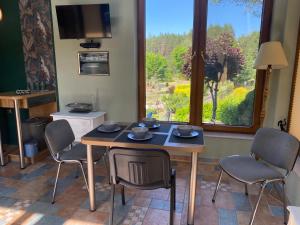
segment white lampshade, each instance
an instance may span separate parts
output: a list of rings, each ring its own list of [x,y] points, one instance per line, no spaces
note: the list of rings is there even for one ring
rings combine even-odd
[[[280,42],[278,41],[272,41],[270,42],[266,42],[262,44],[261,45],[256,59],[254,64],[254,68],[257,69],[262,70],[266,70],[270,65],[272,69],[280,69],[284,68],[288,66],[288,64],[284,51]]]

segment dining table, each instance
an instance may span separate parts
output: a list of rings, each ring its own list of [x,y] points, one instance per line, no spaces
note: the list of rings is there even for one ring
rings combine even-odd
[[[194,224],[194,218],[195,204],[197,180],[197,166],[199,153],[203,152],[205,146],[202,128],[194,126],[192,127],[198,132],[197,136],[190,138],[184,138],[173,135],[178,124],[166,122],[161,122],[156,129],[149,129],[152,134],[152,138],[148,140],[139,141],[128,138],[128,135],[133,127],[141,126],[139,122],[133,122],[131,123],[120,123],[120,130],[112,133],[100,132],[97,128],[88,133],[81,138],[81,143],[87,145],[87,163],[88,179],[89,193],[90,211],[95,211],[96,209],[95,189],[94,166],[93,156],[92,152],[93,150],[92,146],[105,146],[109,152],[110,147],[138,148],[141,149],[161,149],[166,150],[171,154],[174,152],[184,152],[191,155],[191,163],[189,191],[188,205],[187,224],[190,225]]]

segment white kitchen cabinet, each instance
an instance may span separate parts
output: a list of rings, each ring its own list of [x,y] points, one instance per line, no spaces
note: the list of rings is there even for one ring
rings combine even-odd
[[[68,121],[74,133],[76,142],[80,142],[82,136],[94,129],[103,123],[105,119],[105,112],[100,112],[80,113],[61,112],[58,112],[50,114],[53,118],[53,120],[57,120],[64,119]]]

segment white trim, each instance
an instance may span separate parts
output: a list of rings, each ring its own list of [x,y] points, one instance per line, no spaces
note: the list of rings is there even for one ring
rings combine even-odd
[[[56,112],[49,115],[58,119],[60,118],[65,119],[67,118],[70,119],[74,118],[79,119],[96,119],[96,118],[104,116],[107,113],[105,112],[98,112],[80,113],[71,113],[67,111],[59,111],[61,112]]]
[[[247,140],[251,140],[251,142],[254,138],[254,135],[252,134],[233,133],[219,132],[209,132],[205,131],[204,134],[205,137],[218,138],[234,139]]]

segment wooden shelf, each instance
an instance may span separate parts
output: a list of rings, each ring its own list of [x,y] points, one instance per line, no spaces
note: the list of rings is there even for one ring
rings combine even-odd
[[[9,160],[7,161],[19,162],[20,160],[19,154],[19,150],[18,146],[15,146],[7,145],[5,146],[4,147],[4,156]],[[27,164],[33,164],[37,162],[41,161],[47,157],[48,155],[49,157],[49,152],[47,148],[38,152],[38,154],[33,157],[24,157],[26,165]]]

